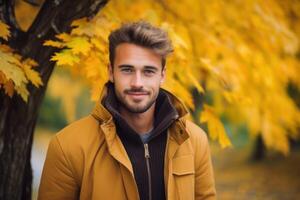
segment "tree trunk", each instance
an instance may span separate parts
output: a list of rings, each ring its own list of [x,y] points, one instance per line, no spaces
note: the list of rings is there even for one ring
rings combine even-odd
[[[0,199],[4,200],[31,199],[32,171],[30,162],[33,134],[34,129],[36,122],[39,108],[43,99],[48,81],[52,73],[55,63],[50,62],[50,58],[57,49],[50,47],[46,47],[42,45],[45,40],[53,39],[57,33],[70,31],[70,25],[73,20],[84,17],[93,17],[107,2],[107,0],[46,0],[33,23],[26,33],[21,31],[14,17],[14,0],[0,0],[0,19],[10,26],[11,37],[8,43],[14,49],[25,58],[30,57],[39,63],[38,70],[41,76],[44,85],[40,88],[36,88],[29,84],[28,88],[30,93],[27,103],[23,101],[19,95],[15,95],[11,98],[4,94],[3,88],[0,91]]]
[[[251,156],[253,161],[260,161],[264,159],[265,157],[265,151],[266,151],[264,143],[261,135],[258,135],[255,141],[255,145]]]

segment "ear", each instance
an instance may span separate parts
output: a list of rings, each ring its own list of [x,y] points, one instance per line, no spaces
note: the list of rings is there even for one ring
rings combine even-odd
[[[166,66],[164,66],[164,68],[162,70],[161,74],[162,76],[160,81],[160,85],[164,83],[166,75]]]
[[[113,66],[110,65],[112,64],[108,64],[109,80],[112,82],[114,82],[113,75]]]

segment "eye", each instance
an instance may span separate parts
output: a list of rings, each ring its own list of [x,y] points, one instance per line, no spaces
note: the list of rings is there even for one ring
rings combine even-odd
[[[125,73],[130,73],[134,71],[130,68],[122,68],[121,71]]]
[[[144,69],[144,74],[148,76],[154,75],[155,73],[155,71],[147,69],[145,71]]]

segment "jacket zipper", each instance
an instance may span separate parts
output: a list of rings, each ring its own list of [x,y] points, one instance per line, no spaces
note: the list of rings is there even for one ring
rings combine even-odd
[[[150,157],[148,145],[147,143],[144,144],[145,154],[146,164],[147,168],[148,180],[148,184],[149,196],[149,200],[152,200],[152,192],[151,181],[151,177],[150,162]]]

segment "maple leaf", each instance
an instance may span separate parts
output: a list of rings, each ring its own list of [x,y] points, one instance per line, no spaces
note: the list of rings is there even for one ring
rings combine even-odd
[[[35,60],[28,58],[23,62],[26,64],[32,67],[33,68],[38,66],[38,64]]]
[[[46,40],[43,44],[45,46],[50,46],[58,48],[63,48],[65,46],[62,42],[50,40]]]
[[[20,61],[20,57],[19,57],[15,54],[13,54],[11,49],[8,46],[4,45],[0,45],[0,55],[1,61],[2,59],[4,63],[5,62],[13,64],[20,66],[22,65]]]
[[[26,84],[23,83],[19,86],[15,86],[15,88],[16,92],[20,95],[25,102],[29,101],[28,100],[28,97],[29,93],[26,87]]]
[[[25,65],[23,68],[26,76],[27,78],[34,86],[38,87],[42,85],[43,85],[41,78],[39,74],[39,73],[32,69],[31,70],[31,66],[29,65]]]
[[[87,39],[88,38],[80,37],[74,37],[76,38],[72,38],[72,40],[67,43],[67,45],[75,55],[79,54],[80,53],[84,54],[82,55],[87,55],[90,50],[92,46]]]
[[[55,37],[64,42],[67,42],[71,40],[71,36],[69,34],[65,33],[62,33],[55,36]]]
[[[20,86],[23,83],[27,83],[27,80],[24,73],[20,67],[18,66],[21,65],[20,61],[19,61],[14,57],[10,54],[5,53],[0,50],[0,71],[5,75],[7,80],[11,79],[14,83],[16,86]]]
[[[86,17],[81,19],[79,19],[72,22],[71,26],[74,27],[72,30],[71,34],[74,35],[82,36],[85,35],[91,37],[93,37],[95,34],[95,28],[94,24],[89,22]]]
[[[3,38],[4,40],[8,40],[8,36],[9,38],[10,36],[9,26],[4,23],[0,20],[0,38]]]
[[[78,57],[73,55],[70,50],[63,50],[63,51],[56,53],[55,54],[51,59],[53,61],[57,61],[56,64],[60,66],[65,65],[72,65],[79,62],[79,58]]]

